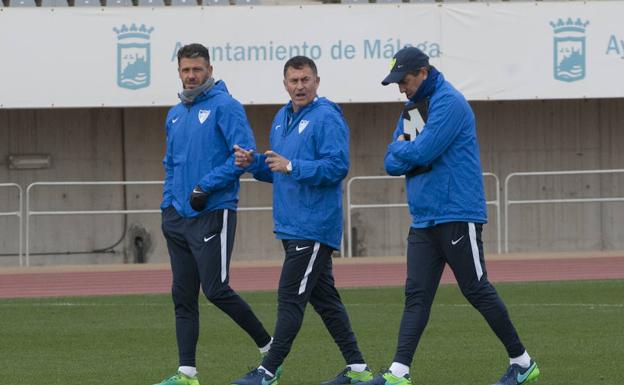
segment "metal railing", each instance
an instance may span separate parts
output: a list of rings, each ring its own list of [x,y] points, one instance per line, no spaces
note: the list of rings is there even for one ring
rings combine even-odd
[[[24,265],[23,264],[22,256],[23,252],[23,219],[22,215],[23,203],[23,192],[22,188],[19,184],[13,183],[0,183],[0,188],[14,188],[18,190],[18,211],[8,212],[0,212],[0,216],[14,216],[18,217],[19,223],[19,236],[18,240],[19,244],[18,248],[19,248],[18,254],[20,266]]]
[[[386,176],[361,176],[353,177],[348,180],[346,193],[347,197],[347,227],[346,231],[347,243],[347,257],[352,257],[353,249],[353,244],[351,228],[351,213],[353,209],[386,208],[408,207],[408,203],[386,203],[364,204],[351,204],[351,186],[354,181],[363,180],[403,180],[404,176]],[[486,201],[486,204],[495,206],[496,210],[497,247],[497,250],[500,255],[501,251],[501,231],[500,208],[500,186],[499,179],[495,174],[487,172],[482,174],[485,177],[490,177],[494,178],[495,184],[495,199],[490,201]]]
[[[498,176],[493,173],[487,172],[482,174],[484,178],[485,177],[489,177],[494,179],[495,187],[495,199],[488,201],[486,198],[486,205],[491,205],[495,207],[496,213],[497,252],[499,255],[502,251],[501,244],[502,246],[501,229],[501,209],[500,186],[500,182]]]
[[[143,209],[139,210],[135,209],[115,210],[78,210],[38,211],[30,210],[30,194],[32,189],[38,186],[116,186],[121,185],[125,186],[130,185],[162,185],[164,181],[87,181],[85,182],[35,182],[29,185],[26,190],[26,231],[25,248],[26,266],[30,266],[30,216],[37,216],[70,215],[93,215],[116,214],[153,214],[161,212],[160,208],[156,209]],[[272,206],[238,207],[238,211],[268,211],[272,210]],[[19,214],[20,220],[20,266],[22,266],[22,260],[21,256],[22,252],[21,219],[21,187],[18,185],[8,184],[19,188],[20,192],[20,213],[12,213],[3,215],[15,215]],[[241,178],[240,182],[246,183],[251,182],[258,182],[254,179],[248,178]]]
[[[239,207],[238,206],[237,211],[272,211],[272,206],[248,206],[246,207]],[[246,183],[259,182],[259,181],[253,178],[240,178],[240,182],[242,183]]]
[[[139,210],[135,209],[115,210],[117,209],[107,210],[70,210],[48,211],[30,211],[30,194],[32,189],[38,186],[117,186],[140,185],[162,185],[164,181],[83,181],[81,182],[77,181],[75,182],[35,182],[30,184],[26,190],[26,209],[25,213],[26,221],[25,253],[26,261],[26,266],[30,266],[30,216],[37,216],[74,215],[94,215],[127,214],[139,214],[160,213],[160,209],[143,209]]]
[[[563,203],[577,203],[600,202],[624,202],[624,197],[590,198],[561,198],[543,199],[509,200],[509,183],[511,179],[515,177],[534,176],[550,176],[573,175],[600,174],[609,174],[624,173],[624,169],[608,169],[606,170],[583,170],[561,171],[533,172],[523,172],[511,173],[505,178],[504,185],[504,202],[505,226],[504,245],[505,253],[509,253],[509,206],[513,205],[532,204]]]
[[[65,215],[91,215],[160,213],[160,209],[132,210],[82,210],[60,211],[45,210],[40,211],[30,210],[31,190],[38,186],[103,186],[126,185],[162,185],[164,181],[93,181],[91,182],[36,182],[29,185],[26,190],[25,201],[25,211],[22,210],[24,198],[21,186],[14,183],[1,183],[0,187],[17,188],[19,196],[19,211],[0,212],[0,216],[17,216],[19,220],[19,258],[20,266],[24,265],[23,258],[24,254],[27,267],[30,263],[30,216]],[[555,203],[615,202],[624,202],[624,197],[586,198],[542,199],[509,200],[510,182],[514,177],[535,176],[550,176],[592,174],[607,174],[624,173],[624,169],[612,169],[610,170],[552,171],[548,172],[521,172],[509,174],[506,178],[504,184],[504,224],[501,220],[501,205],[499,177],[492,173],[483,173],[483,176],[493,178],[495,185],[495,196],[493,200],[486,201],[486,204],[494,206],[496,211],[497,250],[501,254],[501,244],[504,238],[504,252],[509,252],[509,207],[513,205]],[[408,207],[407,203],[392,203],[352,204],[352,185],[355,181],[370,180],[397,180],[404,179],[404,177],[385,176],[357,176],[349,179],[347,183],[346,196],[347,215],[345,236],[346,242],[341,242],[341,256],[352,257],[353,249],[353,242],[351,229],[352,223],[352,211],[358,209]],[[240,211],[272,211],[272,206],[249,206],[237,208]],[[253,178],[240,178],[241,183],[258,182]],[[504,225],[505,230],[504,237],[501,237],[501,229]],[[23,224],[25,216],[25,227]]]
[[[352,209],[381,208],[385,208],[408,207],[407,203],[396,203],[374,204],[351,204],[351,186],[354,181],[363,180],[377,180],[404,179],[403,176],[387,176],[359,176],[350,178],[347,183],[346,196],[347,194],[347,218],[346,222],[347,226],[345,234],[347,239],[347,257],[350,258],[353,256],[353,246],[351,226],[351,213]]]

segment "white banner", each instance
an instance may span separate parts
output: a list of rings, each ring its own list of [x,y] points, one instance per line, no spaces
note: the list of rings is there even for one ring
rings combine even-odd
[[[233,95],[244,104],[282,104],[289,99],[282,86],[282,65],[292,55],[303,54],[317,61],[321,81],[320,94],[338,102],[382,102],[404,100],[396,86],[383,87],[379,83],[387,73],[390,59],[404,45],[417,46],[431,56],[431,62],[471,100],[546,99],[624,97],[624,47],[624,1],[592,1],[588,2],[536,3],[385,4],[241,7],[79,8],[5,8],[0,11],[0,108],[23,108],[123,106],[159,106],[176,104],[180,84],[177,74],[176,51],[184,44],[199,42],[209,47],[216,78],[224,80]]]

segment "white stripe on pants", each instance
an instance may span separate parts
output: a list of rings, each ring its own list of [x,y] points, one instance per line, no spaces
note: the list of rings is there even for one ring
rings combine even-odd
[[[306,287],[308,279],[308,277],[311,272],[320,247],[320,243],[315,241],[314,245],[313,252],[307,267],[303,278],[300,284],[298,294],[300,295],[305,292]]]
[[[222,229],[220,234],[221,250],[221,282],[225,281],[227,277],[227,243],[228,221],[228,210],[224,208],[223,213],[223,222]]]
[[[482,265],[481,267],[479,252],[476,237],[476,231],[474,223],[468,223],[469,233],[469,237],[472,251],[472,255],[475,268],[477,276],[477,280],[480,280],[483,274]]]

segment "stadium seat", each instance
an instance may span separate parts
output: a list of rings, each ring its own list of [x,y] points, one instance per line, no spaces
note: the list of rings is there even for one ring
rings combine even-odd
[[[197,6],[198,4],[196,0],[171,0],[171,6]]]
[[[236,5],[261,5],[263,1],[259,0],[235,0],[234,3]]]
[[[101,7],[101,4],[99,0],[74,0],[74,6],[77,7]]]
[[[133,6],[133,4],[131,0],[106,0],[106,5],[110,7],[124,7]]]
[[[346,4],[368,4],[369,2],[369,0],[342,0],[341,3]]]
[[[67,7],[68,5],[67,1],[65,0],[41,0],[41,7]]]
[[[228,6],[230,5],[229,0],[203,0],[203,4],[206,6]]]
[[[138,0],[137,5],[142,7],[145,6],[149,7],[160,6],[164,6],[166,5],[164,1],[165,0]]]
[[[12,7],[36,7],[36,5],[35,0],[11,0],[9,4],[11,8]]]

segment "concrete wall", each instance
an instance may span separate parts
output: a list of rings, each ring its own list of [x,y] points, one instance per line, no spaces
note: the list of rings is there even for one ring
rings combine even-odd
[[[15,182],[24,187],[35,181],[159,180],[163,178],[161,162],[164,150],[163,121],[167,108],[0,110],[0,183]],[[624,100],[599,100],[472,102],[477,117],[483,170],[497,174],[502,182],[509,173],[523,171],[624,168]],[[134,262],[137,257],[136,240],[142,240],[148,262],[164,262],[168,260],[158,214],[128,215],[127,221],[120,215],[86,216],[39,216],[31,218],[31,252],[54,255],[31,255],[31,264]],[[624,203],[573,204],[514,206],[510,208],[510,251],[546,251],[624,249]],[[361,175],[383,175],[383,155],[402,104],[349,104],[342,107],[351,128],[351,168],[349,177]],[[129,209],[157,209],[161,195],[161,187],[117,187],[101,188],[36,187],[31,198],[34,210]],[[356,255],[403,255],[410,218],[406,208],[356,210],[352,213]],[[601,176],[536,177],[515,180],[510,199],[570,198],[604,196],[624,196],[624,176]],[[242,212],[238,214],[237,240],[234,259],[278,259],[282,257],[281,244],[273,239],[271,212]],[[356,182],[353,186],[353,203],[399,203],[405,201],[403,184],[399,181]],[[247,113],[254,129],[259,149],[268,149],[268,127],[279,106],[247,106]],[[261,183],[242,183],[240,207],[271,206],[271,186]],[[8,154],[51,154],[52,168],[40,170],[9,170],[7,162]],[[0,217],[0,254],[15,254],[18,248],[16,217]],[[489,206],[490,223],[485,229],[486,252],[496,251],[496,220],[494,208]],[[15,211],[17,206],[16,193],[0,187],[0,211]],[[488,200],[494,199],[496,193],[492,179],[486,178]],[[0,265],[16,265],[16,256],[0,256]],[[113,253],[65,253],[97,250],[112,246]]]
[[[101,109],[76,109],[72,110],[0,110],[0,181],[18,183],[25,189],[29,184],[36,181],[123,180],[123,142],[120,111]],[[36,253],[50,253],[99,249],[113,244],[123,235],[122,228],[123,218],[119,216],[47,216],[31,218],[32,238],[32,251]],[[33,190],[31,200],[32,210],[76,210],[121,208],[123,201],[122,190],[118,188],[86,189],[50,187]],[[52,168],[39,170],[8,170],[8,154],[49,154],[52,158]],[[4,222],[0,228],[0,253],[9,253],[18,250],[16,220],[12,217],[9,223]],[[93,263],[118,261],[111,255],[81,255],[81,261]],[[0,210],[14,210],[17,205],[16,199],[2,200]],[[45,261],[53,263],[67,259],[61,256],[45,256]]]

